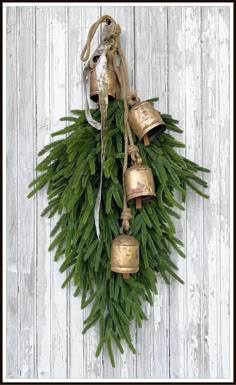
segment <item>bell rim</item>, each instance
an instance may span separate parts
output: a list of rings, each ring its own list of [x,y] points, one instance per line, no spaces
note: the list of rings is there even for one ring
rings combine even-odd
[[[98,94],[97,90],[93,90],[95,91],[91,91],[90,94],[90,98],[94,103],[95,101],[91,98],[94,96],[98,95]],[[108,97],[112,97],[113,98],[112,102],[113,101],[117,99],[117,95],[113,93],[113,94],[110,92],[108,92]]]
[[[140,191],[140,194],[139,192],[131,194],[130,193],[127,197],[127,201],[131,201],[129,200],[134,199],[138,197],[146,197],[148,196],[153,197],[148,200],[146,200],[146,202],[151,201],[155,199],[156,195],[155,193],[147,193]]]
[[[141,132],[141,135],[138,136],[139,140],[143,140],[141,139],[150,131],[156,127],[160,126],[164,126],[166,130],[166,126],[164,122],[162,121],[163,122],[155,123],[154,123],[146,128],[146,129]]]
[[[117,273],[122,273],[120,274],[127,273],[137,273],[139,271],[139,267],[135,268],[129,268],[131,269],[127,268],[128,267],[122,269],[122,268],[111,267],[111,271]]]

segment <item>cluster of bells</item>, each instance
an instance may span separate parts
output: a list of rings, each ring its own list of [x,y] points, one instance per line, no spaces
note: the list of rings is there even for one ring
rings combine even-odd
[[[157,111],[148,101],[135,103],[129,111],[128,119],[130,127],[140,140],[143,140],[145,147],[165,131],[166,127],[158,111]],[[142,208],[142,202],[146,202],[155,199],[156,195],[153,175],[151,169],[145,165],[139,164],[134,164],[126,170],[124,177],[125,183],[125,191],[128,203],[135,199],[137,209]],[[111,253],[111,271],[122,274],[124,279],[128,279],[131,273],[136,273],[139,269],[139,241],[132,236],[123,234],[112,240]],[[108,97],[110,101],[119,98],[120,94],[119,82],[113,69],[108,67]],[[98,102],[98,91],[95,68],[92,68],[90,76],[90,97],[94,102]],[[95,63],[97,58],[94,59]]]

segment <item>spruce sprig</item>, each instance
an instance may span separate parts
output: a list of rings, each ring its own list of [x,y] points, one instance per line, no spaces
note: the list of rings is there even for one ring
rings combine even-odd
[[[66,287],[71,280],[75,285],[75,297],[81,293],[81,309],[91,304],[91,311],[84,323],[83,334],[97,322],[99,322],[100,334],[96,355],[97,357],[106,345],[113,368],[115,364],[113,349],[114,343],[122,354],[124,341],[134,354],[136,351],[131,339],[130,330],[131,321],[135,320],[139,328],[147,317],[142,308],[144,301],[153,304],[153,295],[157,293],[157,272],[169,284],[171,276],[183,284],[182,280],[176,273],[177,268],[171,259],[172,251],[184,258],[183,243],[175,237],[175,226],[173,218],[180,218],[179,210],[185,210],[183,205],[188,188],[205,198],[209,197],[201,190],[208,186],[199,174],[210,171],[176,152],[175,148],[180,148],[186,146],[168,133],[164,133],[147,147],[136,139],[144,164],[148,165],[153,171],[157,196],[156,200],[146,203],[139,211],[131,204],[132,215],[131,232],[139,240],[141,249],[140,270],[128,280],[123,280],[121,275],[110,271],[110,251],[112,239],[119,234],[120,216],[122,205],[122,188],[123,142],[124,127],[123,123],[124,109],[122,100],[109,102],[108,111],[107,156],[104,165],[103,190],[100,214],[101,242],[96,238],[93,211],[99,185],[101,140],[99,132],[87,123],[84,111],[72,110],[73,116],[60,119],[73,123],[63,129],[53,133],[51,137],[59,136],[63,139],[52,141],[37,154],[45,158],[37,165],[36,170],[40,174],[28,185],[32,189],[28,196],[30,198],[47,185],[48,204],[41,214],[50,218],[57,214],[59,218],[50,235],[53,239],[49,247],[54,253],[54,260],[61,262],[60,269],[62,273],[68,272],[62,287]],[[178,121],[168,114],[161,115],[169,131],[183,132],[177,125]],[[92,112],[94,119],[100,120],[100,113],[98,108]],[[181,193],[182,203],[176,201],[175,191]],[[152,103],[158,99],[149,99]]]

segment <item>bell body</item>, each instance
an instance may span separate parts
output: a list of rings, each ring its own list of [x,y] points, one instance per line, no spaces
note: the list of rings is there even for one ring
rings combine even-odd
[[[109,100],[113,100],[119,97],[120,91],[118,80],[115,72],[112,68],[108,68],[107,70],[108,78],[108,94]],[[96,67],[95,67],[91,70],[90,75],[90,97],[94,102],[98,102],[98,89],[96,75]]]
[[[136,273],[139,269],[139,241],[131,236],[125,235],[121,235],[117,237],[112,241],[111,252],[111,271],[124,274]]]
[[[148,201],[152,200],[156,197],[154,181],[153,175],[151,170],[148,166],[144,165],[133,165],[127,169],[124,176],[125,180],[125,185],[127,201],[138,197],[142,197],[142,201]]]
[[[151,103],[144,101],[132,107],[129,112],[129,123],[132,129],[139,139],[140,140],[146,135],[148,135],[149,140],[152,141],[156,139],[159,135],[165,131],[166,127],[158,111],[153,107]]]

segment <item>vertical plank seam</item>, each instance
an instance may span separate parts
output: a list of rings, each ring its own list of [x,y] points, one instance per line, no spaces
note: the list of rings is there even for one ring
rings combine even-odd
[[[184,34],[184,87],[186,90],[186,8],[182,8],[182,15]],[[188,320],[188,302],[187,298],[188,290],[188,255],[186,259],[185,269],[185,273],[186,285],[185,293],[186,313],[186,317]],[[188,331],[185,337],[185,351],[186,353],[184,363],[184,369],[185,377],[189,375],[187,358],[188,356]],[[185,249],[187,253],[188,247],[187,229],[188,213],[188,206],[186,201],[185,208],[185,227],[184,231],[185,235]],[[184,132],[185,144],[186,145],[185,150],[185,156],[187,156],[187,140],[186,113],[186,93],[185,91],[184,104],[184,112],[185,110],[184,117],[184,124],[185,128]]]
[[[34,283],[34,345],[33,349],[34,353],[34,377],[38,377],[37,353],[37,263],[38,259],[37,250],[38,250],[37,246],[38,238],[37,240],[38,228],[38,194],[35,195],[34,202],[34,258],[35,262],[34,267],[35,278]],[[37,161],[37,115],[36,92],[36,6],[32,8],[32,16],[33,28],[32,32],[33,50],[32,48],[33,56],[32,60],[33,68],[33,130],[34,134],[33,147],[33,177],[35,178],[36,175],[35,168]]]
[[[67,117],[68,115],[69,103],[69,90],[68,92],[69,84],[69,78],[68,80],[69,74],[68,75],[69,65],[69,21],[68,6],[66,6],[65,9],[65,110]],[[70,288],[68,284],[66,287],[66,375],[68,379],[69,377],[70,355]],[[69,273],[70,272],[66,271],[66,275],[68,278]]]
[[[202,37],[203,33],[202,22],[203,17],[202,14],[202,7],[200,7],[200,32],[199,36],[200,40],[200,98],[201,96],[200,104],[201,118],[200,116],[201,138],[201,165],[203,165],[203,135],[203,62]],[[204,266],[204,262],[203,258],[206,258],[207,256],[202,257],[202,269],[201,294],[201,318],[202,316],[201,323],[201,355],[202,367],[201,376],[204,377],[205,373],[205,359],[204,361],[205,353],[205,317],[203,312],[204,308],[204,300],[205,296],[204,287],[205,277]],[[202,203],[201,207],[202,217],[202,245],[201,254],[203,254],[203,250],[205,250],[204,227],[204,222],[205,218],[204,211],[205,203],[201,197]],[[203,177],[202,173],[201,171],[201,177]]]
[[[136,26],[135,17],[136,19],[135,6],[133,6],[133,15],[132,13],[133,19],[133,55],[132,53],[133,57],[133,78],[132,80],[134,89],[136,89],[136,82],[135,75],[136,71],[135,58],[135,53],[136,39],[135,30]]]
[[[51,119],[52,115],[51,110],[51,7],[49,7],[49,13],[48,17],[49,27],[49,74],[49,91],[48,89],[49,95],[49,120],[48,124],[49,134],[51,134]],[[50,262],[50,378],[52,378],[52,252],[49,252]],[[49,224],[50,234],[52,229],[52,224],[51,217],[49,221]],[[52,140],[51,135],[50,137],[50,143]]]
[[[183,14],[184,14],[184,43],[184,79],[185,81],[184,86],[186,89],[186,35],[185,30],[186,32],[185,13],[185,8],[183,13],[183,11],[182,12],[182,20],[183,18]],[[185,237],[185,254],[187,254],[187,208],[185,203],[184,222],[185,228],[183,232],[183,234]],[[186,379],[186,372],[188,375],[188,368],[186,364],[186,358],[188,354],[186,354],[186,351],[188,351],[188,343],[185,334],[184,342],[185,346],[184,351],[185,355],[184,360],[184,376]],[[186,123],[186,94],[185,92],[184,107],[184,112],[185,110],[184,118],[184,128],[185,126],[184,133],[184,140],[186,146],[186,140],[187,136],[186,131],[187,130]],[[185,279],[187,282],[187,261],[186,259],[185,268]],[[187,149],[185,146],[184,151],[185,158],[187,155]],[[186,319],[188,315],[188,305],[187,307],[186,316],[185,318],[183,313],[183,318]],[[185,288],[185,296],[187,295],[187,291]]]
[[[170,91],[169,80],[169,17],[168,6],[164,8],[166,8],[166,105],[168,113],[169,113],[169,95]],[[168,378],[171,378],[171,341],[170,336],[171,324],[170,309],[171,305],[170,286],[168,286],[168,308],[169,306],[168,313],[168,363]]]
[[[201,280],[201,284],[200,307],[200,320],[201,324],[200,331],[201,355],[200,354],[201,360],[201,367],[199,373],[203,379],[205,372],[205,362],[204,358],[205,356],[204,337],[204,333],[205,329],[204,324],[204,312],[203,314],[204,306],[204,280],[205,276],[204,265],[204,260],[205,256],[203,256],[204,244],[204,204],[203,199],[204,198],[200,197],[200,210],[201,216],[200,221],[201,225],[200,238],[201,242],[200,247],[200,264],[202,273]],[[199,54],[200,58],[200,113],[200,132],[201,138],[200,136],[201,150],[201,163],[203,166],[203,97],[202,78],[203,74],[202,65],[202,45],[201,41],[202,35],[202,6],[199,9],[199,30],[200,50]],[[203,173],[201,171],[201,177],[203,177]],[[203,190],[203,188],[200,189]]]
[[[19,238],[18,228],[19,212],[18,208],[19,204],[18,194],[19,192],[19,176],[18,172],[19,166],[19,85],[18,62],[18,21],[19,17],[18,13],[18,9],[19,8],[15,7],[15,12],[16,26],[15,30],[16,50],[16,56],[15,60],[16,70],[16,80],[15,78],[17,100],[16,104],[17,116],[16,132],[17,148],[17,168],[16,172],[17,176],[17,194],[16,198],[17,202],[16,204],[17,218],[16,239],[17,237],[17,299],[16,297],[17,303],[17,362],[17,367],[16,369],[17,377],[19,377],[19,337],[20,323],[19,312],[20,308],[19,297],[19,254],[18,250]]]
[[[216,301],[218,309],[217,310],[217,368],[217,377],[220,377],[222,374],[219,350],[221,350],[221,345],[219,349],[219,342],[222,339],[218,337],[221,332],[220,325],[221,327],[221,315],[219,301],[219,292],[221,288],[221,278],[220,269],[218,269],[219,263],[217,260],[216,267],[216,275],[218,284],[216,290]],[[219,122],[219,98],[220,100],[219,91],[219,75],[218,77],[219,69],[219,14],[218,12],[219,8],[215,7],[214,12],[216,23],[216,62],[215,60],[216,68],[215,72],[216,78],[215,80],[216,84],[216,105],[215,124],[217,127],[217,122]],[[218,225],[219,230],[218,245],[218,251],[217,255],[221,253],[221,249],[220,245],[221,239],[220,240],[221,234],[221,227],[220,214],[221,210],[220,195],[220,182],[218,188],[218,221],[219,227]],[[219,145],[218,152],[218,160],[219,180],[221,180],[220,175],[221,177],[220,166],[220,144],[218,139],[218,145]],[[218,138],[220,133],[218,132]],[[220,258],[217,259],[220,260]]]

